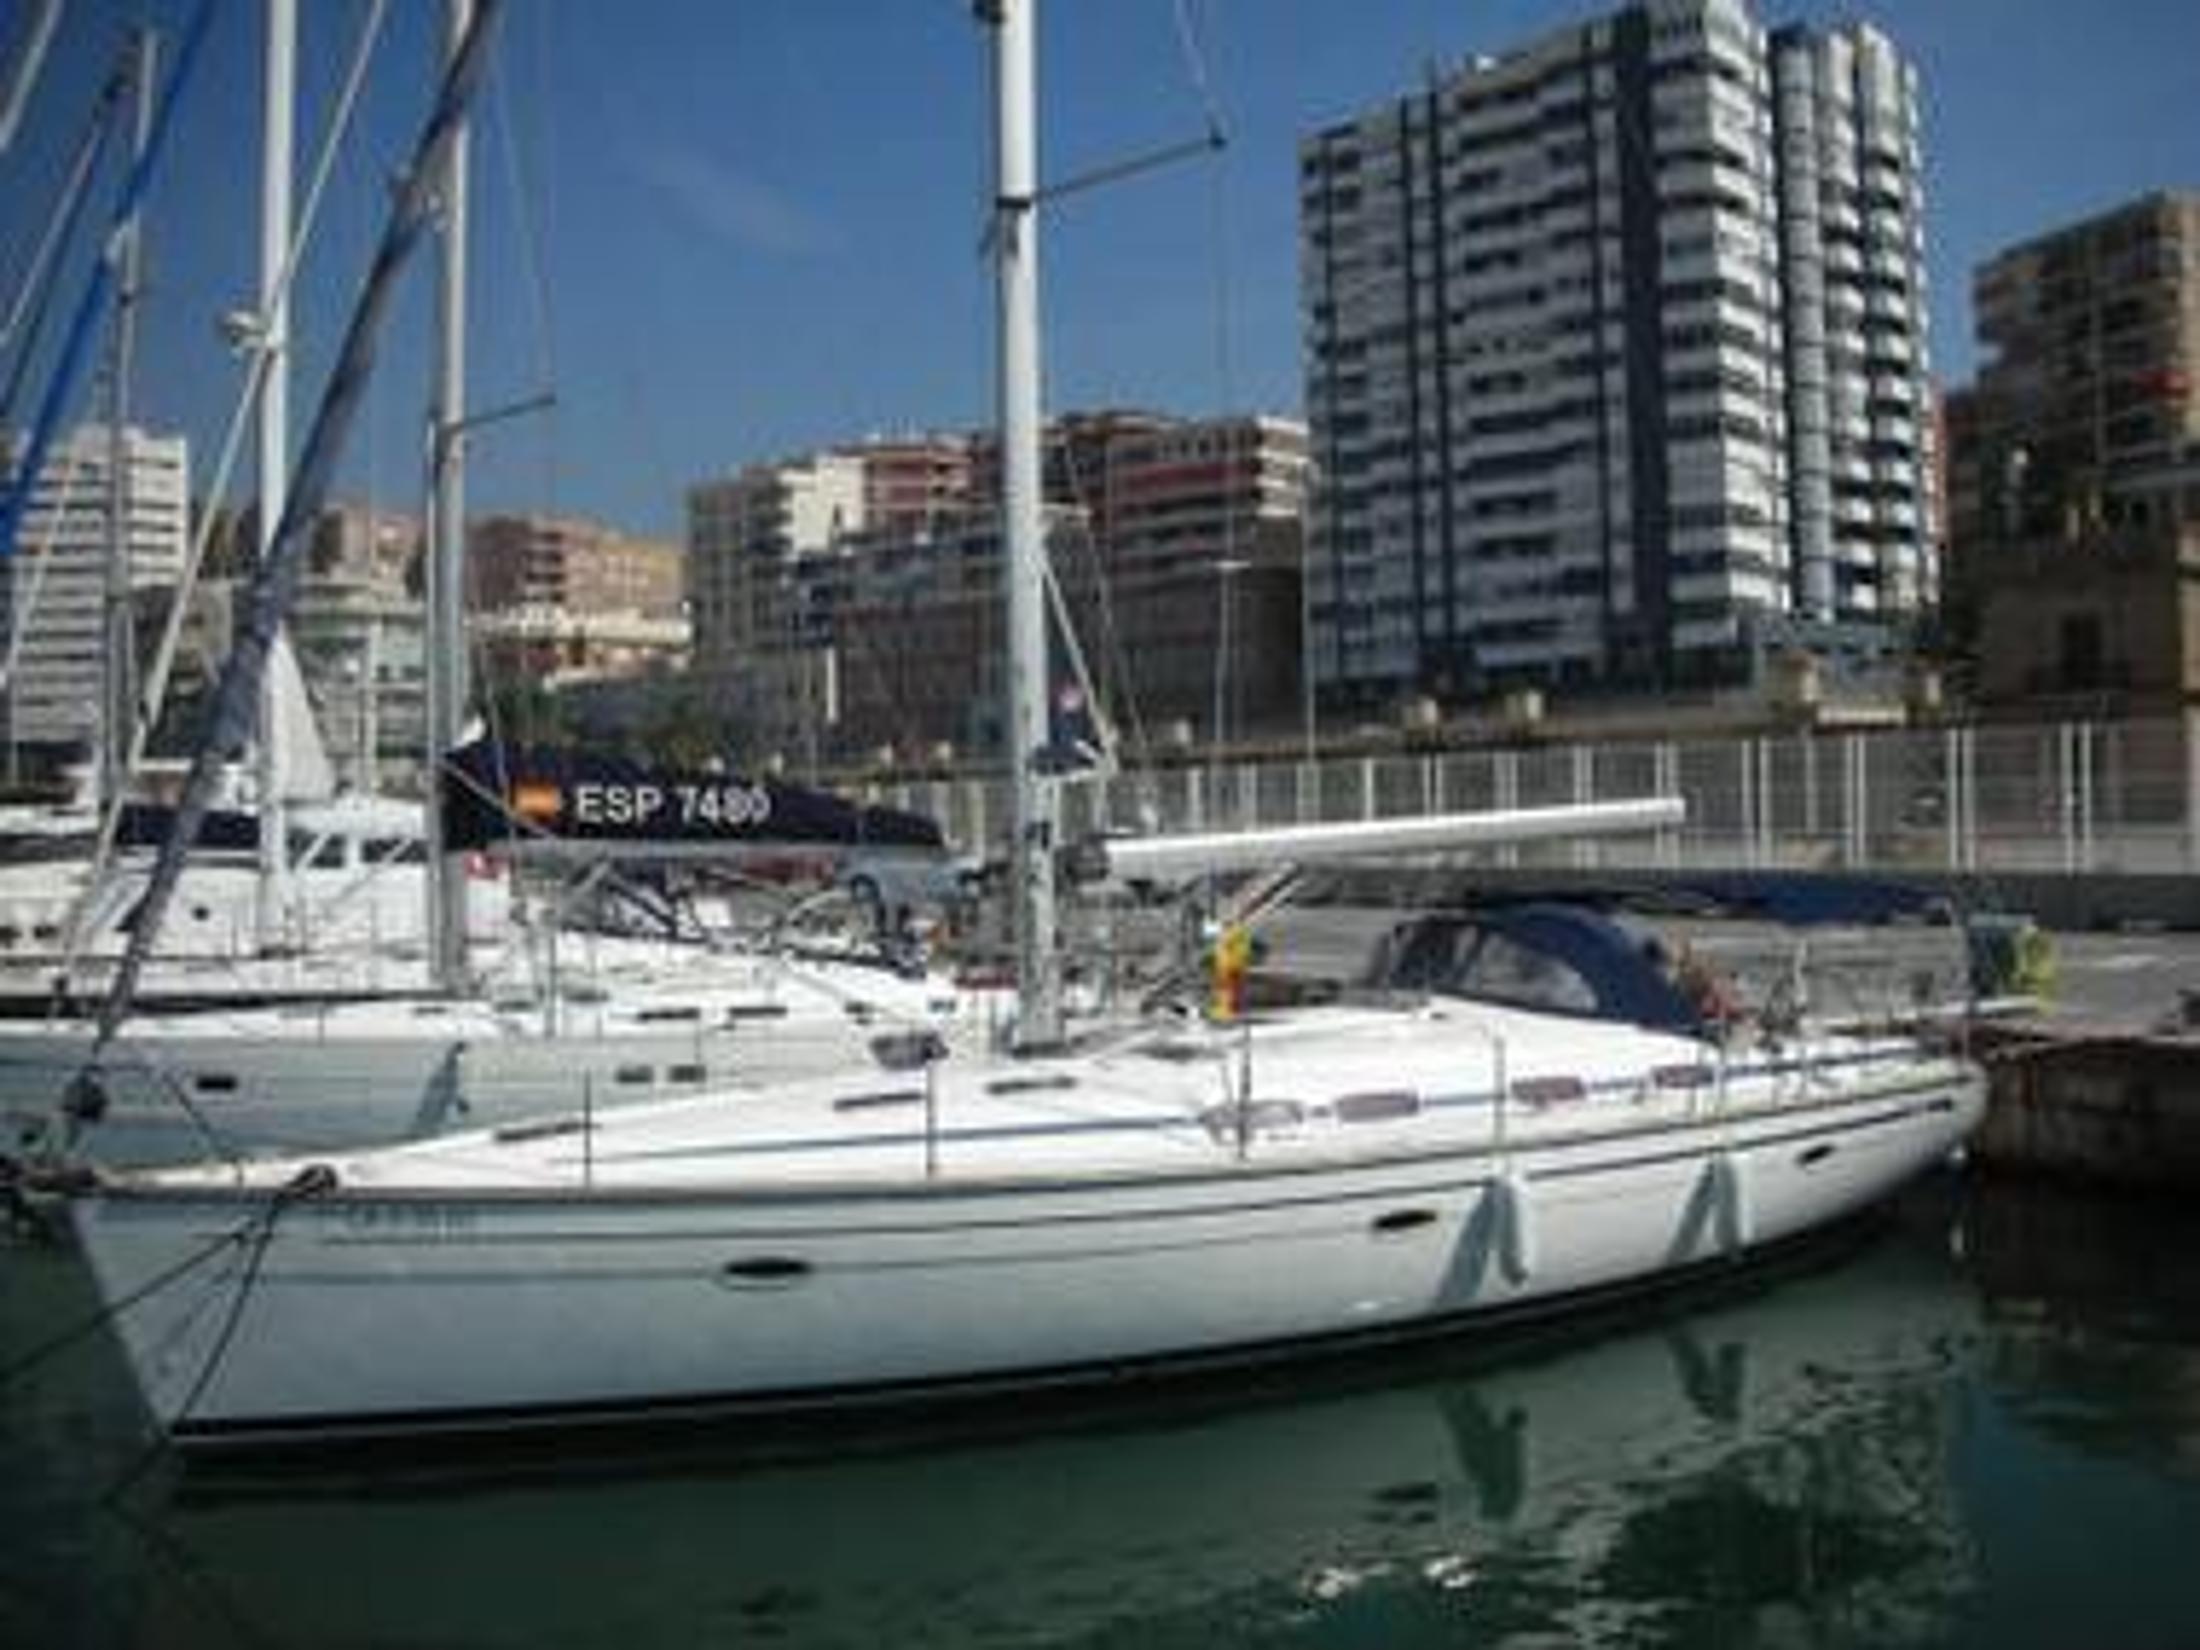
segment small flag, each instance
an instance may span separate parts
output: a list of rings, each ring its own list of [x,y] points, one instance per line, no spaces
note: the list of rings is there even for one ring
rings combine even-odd
[[[544,781],[523,781],[515,784],[512,793],[512,811],[523,820],[538,824],[556,820],[562,814],[562,792],[556,783]]]

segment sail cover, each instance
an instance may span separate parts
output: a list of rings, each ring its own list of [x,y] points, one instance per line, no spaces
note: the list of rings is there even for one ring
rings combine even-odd
[[[830,792],[725,772],[668,769],[617,757],[582,754],[551,747],[518,747],[483,739],[454,750],[445,762],[446,847],[455,852],[555,843],[602,844],[646,852],[654,845],[677,845],[685,849],[797,845],[837,848],[873,847],[939,852],[946,846],[939,825],[927,816],[881,806],[860,804]]]

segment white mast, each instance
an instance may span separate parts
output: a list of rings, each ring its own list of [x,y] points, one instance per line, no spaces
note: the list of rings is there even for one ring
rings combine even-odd
[[[443,232],[439,273],[436,387],[429,440],[431,537],[427,595],[427,795],[432,963],[436,982],[446,992],[463,984],[467,932],[467,885],[463,865],[448,852],[442,778],[447,753],[458,744],[467,696],[467,665],[463,619],[465,328],[468,138],[463,121],[453,135],[443,190]],[[447,0],[448,50],[455,54],[471,22],[473,0]]]
[[[1037,768],[1049,739],[1049,692],[1041,486],[1034,39],[1036,0],[978,0],[978,12],[995,30],[997,98],[997,169],[994,238],[997,258],[1003,539],[1007,582],[1009,752],[1014,782],[1014,870],[1020,1008],[1016,1036],[1019,1048],[1039,1051],[1062,1041],[1062,1012],[1056,922],[1054,790]]]
[[[58,21],[61,7],[60,0],[36,0],[36,11],[27,27],[19,31],[24,44],[11,82],[0,89],[0,155],[5,155],[11,146],[32,92],[40,76]]]
[[[128,784],[127,761],[133,719],[135,666],[134,549],[131,518],[132,473],[129,423],[138,305],[142,297],[142,213],[134,209],[120,231],[122,239],[113,348],[110,368],[107,495],[107,544],[103,607],[102,699],[98,720],[98,795],[103,809],[120,809]],[[137,101],[133,166],[143,166],[154,117],[158,38],[147,28],[136,33],[133,71]]]
[[[291,237],[296,18],[295,0],[265,0],[260,301],[257,346],[265,355],[258,419],[259,518],[258,549],[263,558],[272,551],[286,502],[288,486],[288,258]],[[257,761],[258,839],[257,939],[264,952],[281,937],[288,902],[286,786],[275,670],[264,675],[260,691]]]

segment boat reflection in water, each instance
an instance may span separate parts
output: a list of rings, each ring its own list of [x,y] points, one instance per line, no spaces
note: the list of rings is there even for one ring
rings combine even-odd
[[[1125,1641],[1238,1640],[1370,1611],[1391,1632],[1411,1617],[1558,1630],[1577,1643],[1724,1625],[1776,1630],[1780,1613],[1891,1642],[1939,1615],[1970,1581],[1966,1539],[1946,1485],[1955,1389],[1979,1332],[1976,1302],[1929,1243],[1879,1241],[1719,1304],[1670,1307],[1599,1338],[1464,1362],[1461,1354],[1285,1390],[1206,1392],[1110,1413],[1062,1416],[1038,1435],[880,1440],[835,1459],[712,1457],[691,1432],[659,1454],[445,1466],[245,1479],[192,1468],[151,1517],[170,1552],[160,1618],[249,1625],[266,1641],[339,1645],[693,1642],[720,1633],[810,1644],[980,1644],[1127,1634]]]

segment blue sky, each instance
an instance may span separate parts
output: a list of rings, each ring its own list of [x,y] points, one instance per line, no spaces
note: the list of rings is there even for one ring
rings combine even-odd
[[[486,432],[476,447],[474,506],[571,510],[678,537],[686,485],[746,462],[869,432],[981,423],[990,415],[990,285],[979,252],[989,118],[982,36],[958,0],[512,0],[477,138],[473,404],[487,408],[553,389],[558,409]],[[1053,0],[1042,13],[1042,169],[1057,177],[1197,135],[1210,90],[1233,134],[1227,153],[1064,202],[1047,225],[1043,251],[1049,406],[1300,409],[1294,160],[1301,135],[1417,83],[1429,63],[1502,49],[1606,8],[1553,0]],[[1924,81],[1935,366],[1951,382],[1970,373],[1969,272],[1992,250],[2155,187],[2200,186],[2200,7],[2191,0],[1879,0],[1861,5],[1765,0],[1767,22],[1874,20],[1918,63]],[[154,422],[188,428],[207,467],[239,374],[216,340],[213,318],[254,286],[259,6],[226,0],[154,200],[139,404]],[[340,160],[301,296],[297,417],[310,411],[350,292],[370,256],[387,178],[423,111],[440,7],[394,0],[360,136]],[[176,31],[193,0],[74,0],[17,146],[0,159],[0,292],[11,292],[105,60],[134,15]],[[417,505],[429,285],[423,264],[401,308],[344,489],[394,509]],[[366,0],[305,0],[301,169],[326,116]],[[0,0],[9,33],[28,0]]]

